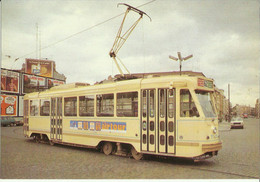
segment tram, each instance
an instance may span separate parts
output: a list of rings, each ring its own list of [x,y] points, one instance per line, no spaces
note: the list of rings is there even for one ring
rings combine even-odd
[[[48,141],[51,145],[60,144],[99,149],[107,155],[113,154],[124,155],[131,155],[134,159],[138,160],[142,158],[144,154],[148,154],[162,156],[191,158],[197,160],[208,158],[217,155],[222,146],[218,129],[218,120],[216,116],[216,110],[213,98],[214,85],[213,80],[202,76],[172,75],[152,76],[147,76],[149,77],[114,81],[93,85],[89,85],[77,83],[57,86],[45,91],[31,93],[24,96],[24,133],[25,137],[33,137],[37,142]]]

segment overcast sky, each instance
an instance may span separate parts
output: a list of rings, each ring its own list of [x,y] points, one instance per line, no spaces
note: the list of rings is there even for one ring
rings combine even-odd
[[[20,69],[26,58],[41,58],[47,58],[56,62],[56,68],[59,73],[63,73],[67,78],[67,83],[76,82],[82,82],[93,83],[119,73],[108,53],[112,46],[117,32],[122,20],[123,15],[101,24],[99,24],[126,11],[126,6],[117,6],[118,3],[126,3],[136,7],[148,14],[152,19],[144,17],[138,25],[118,54],[131,73],[179,71],[179,63],[168,58],[169,54],[177,57],[177,52],[181,52],[184,57],[193,54],[192,58],[183,63],[183,70],[202,72],[208,77],[213,78],[217,87],[224,90],[227,97],[229,83],[231,87],[231,104],[244,104],[254,106],[259,94],[259,46],[259,2],[255,0],[159,0],[148,3],[152,0],[46,0],[2,0],[2,67],[7,68]],[[139,18],[139,14],[130,12],[126,20],[126,27],[134,21]],[[36,23],[38,24],[40,35],[39,41],[42,49],[40,53],[36,51]],[[13,61],[19,57],[18,61]],[[10,58],[5,55],[10,55]]]

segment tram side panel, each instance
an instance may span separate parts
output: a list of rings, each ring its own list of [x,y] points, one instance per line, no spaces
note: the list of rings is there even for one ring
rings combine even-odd
[[[96,146],[102,141],[116,142],[123,143],[131,144],[138,148],[139,144],[139,133],[137,132],[139,128],[135,123],[139,124],[139,120],[130,120],[116,119],[112,118],[106,119],[86,119],[73,118],[69,119],[64,119],[63,134],[63,142],[79,144],[79,145]]]
[[[202,146],[203,144],[212,143],[210,144],[218,143],[219,141],[218,137],[218,133],[214,134],[212,130],[212,125],[209,123],[213,121],[189,121],[189,119],[185,120],[179,120],[177,126],[177,155],[180,156],[192,157],[201,155],[205,153],[206,152],[202,150]]]
[[[28,136],[26,137],[30,137],[33,134],[44,134],[50,137],[50,127],[49,129],[50,124],[49,120],[49,116],[44,116],[43,111],[43,107],[40,107],[40,99],[35,99],[31,100],[25,100],[24,103],[25,108],[24,119],[25,126],[24,127],[24,134]],[[47,113],[49,113],[49,108],[47,108]]]
[[[62,142],[69,143],[73,143],[81,145],[92,146],[97,146],[100,142],[104,141],[124,143],[130,144],[134,146],[136,150],[140,150],[140,142],[139,133],[140,129],[139,122],[139,112],[138,107],[140,107],[138,103],[139,92],[135,91],[130,92],[124,91],[116,93],[110,94],[87,94],[89,95],[93,95],[93,107],[92,116],[87,117],[82,115],[81,110],[82,108],[77,109],[78,113],[75,114],[75,116],[66,116],[66,103],[64,103],[63,131]],[[126,95],[135,95],[135,99],[131,98],[133,101],[130,105],[124,106],[117,105],[117,103],[120,103],[120,99],[126,100]],[[120,113],[120,107],[128,107],[133,108],[130,113]],[[103,110],[98,108],[100,104],[106,109]],[[109,96],[113,95],[113,100],[109,101]],[[105,108],[107,106],[112,105],[113,102],[113,107],[109,108]],[[81,96],[79,96],[77,101],[80,101]],[[78,102],[77,107],[80,107],[80,103]],[[99,99],[103,101],[99,103]],[[64,101],[67,99],[64,97]],[[99,98],[104,97],[101,99]]]

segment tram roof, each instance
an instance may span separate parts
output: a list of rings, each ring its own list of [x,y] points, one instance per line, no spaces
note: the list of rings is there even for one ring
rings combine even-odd
[[[207,79],[203,73],[199,72],[184,71],[180,77],[179,72],[165,72],[145,73],[141,73],[127,74],[123,76],[119,75],[115,75],[114,79],[111,76],[107,79],[104,80],[100,82],[98,82],[93,85],[91,85],[87,83],[73,83],[62,85],[57,86],[45,91],[38,93],[40,92],[31,93],[29,97],[36,97],[40,95],[63,92],[65,93],[77,91],[81,91],[86,89],[89,90],[97,90],[104,89],[104,90],[112,88],[117,89],[120,87],[124,87],[127,91],[131,85],[131,88],[136,89],[140,88],[140,84],[153,84],[160,83],[164,82],[167,83],[170,81],[174,81],[181,82],[185,81],[188,82],[193,79],[198,77],[205,78]]]
[[[125,80],[123,79],[139,78],[143,78],[152,77],[150,76],[155,77],[167,76],[174,75],[178,76],[180,75],[180,71],[173,71],[169,72],[158,72],[142,73],[125,74],[124,75],[123,77],[121,74],[115,75],[115,78],[120,80],[121,79]],[[198,76],[207,77],[201,72],[185,71],[183,71],[182,70],[181,75],[194,76]]]

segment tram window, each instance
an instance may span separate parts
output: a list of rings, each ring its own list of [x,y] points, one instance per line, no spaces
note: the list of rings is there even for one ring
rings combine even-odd
[[[146,121],[143,121],[143,130],[145,131],[147,126],[146,123]]]
[[[67,97],[69,98],[64,98],[64,115],[67,116],[77,116],[77,97]]]
[[[118,93],[117,96],[117,116],[120,117],[137,117],[138,115],[138,92],[130,92],[126,93]]]
[[[169,122],[169,132],[173,132],[174,128],[174,127],[173,123],[174,124],[171,120],[171,122]]]
[[[150,117],[154,117],[155,107],[155,103],[154,90],[150,90]]]
[[[164,145],[165,144],[164,137],[165,139],[164,135],[160,135],[160,145]]]
[[[161,121],[160,124],[160,131],[165,131],[165,128],[164,121]]]
[[[98,95],[96,96],[97,100],[96,102],[97,108],[97,116],[114,116],[114,94],[104,94],[102,95]]]
[[[142,109],[143,113],[143,117],[146,117],[147,107],[147,96],[146,95],[147,91],[145,89],[143,92],[143,98],[142,105],[143,105]]]
[[[198,96],[198,99],[200,103],[205,116],[208,117],[215,117],[215,113],[214,108],[212,101],[212,93],[204,91],[198,90],[195,91],[197,98]]]
[[[30,116],[37,116],[39,113],[39,100],[30,100]]]
[[[50,116],[50,101],[45,99],[41,99],[43,100],[40,100],[40,116]]]
[[[169,136],[169,146],[173,146],[174,142],[174,137],[173,136]]]
[[[154,135],[150,135],[150,144],[152,144],[153,146],[154,142]]]
[[[161,118],[165,117],[165,103],[166,105],[165,91],[166,90],[162,89],[160,91],[160,98],[159,102],[160,106],[160,111],[159,109],[160,113],[160,116]]]
[[[53,98],[51,100],[51,116],[55,116],[56,114],[56,100],[57,99]]]
[[[185,89],[184,89],[180,91],[180,116],[183,117],[199,117],[199,114],[197,110],[196,106],[190,93],[189,90]]]
[[[143,144],[146,144],[146,134],[143,134]]]
[[[58,116],[62,116],[62,97],[58,97],[60,98],[57,98],[57,114]]]
[[[80,96],[79,99],[79,115],[82,116],[94,116],[94,97],[93,95],[91,96]]]
[[[150,121],[150,131],[154,131],[154,121]]]
[[[173,118],[174,116],[174,109],[175,111],[174,104],[174,90],[172,89],[169,90],[168,99],[168,114],[169,118]]]

